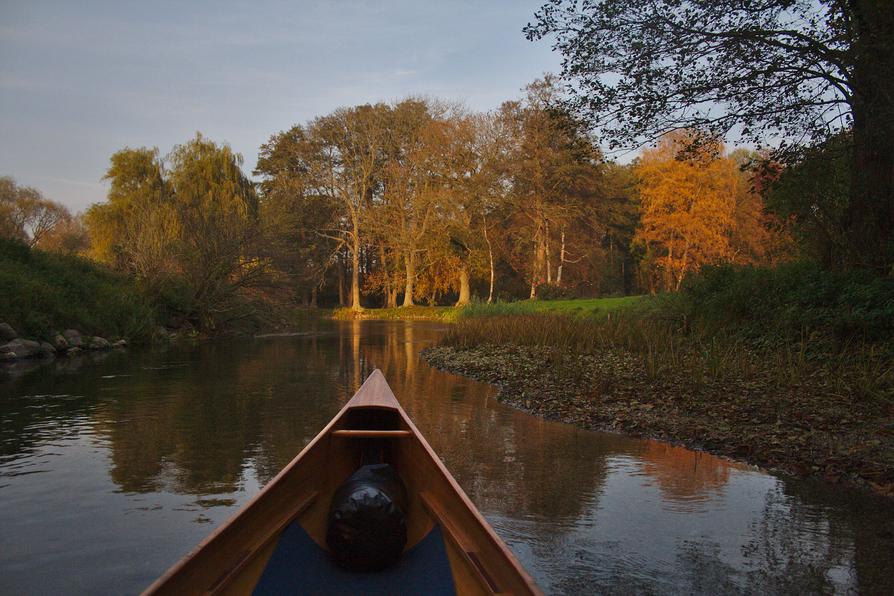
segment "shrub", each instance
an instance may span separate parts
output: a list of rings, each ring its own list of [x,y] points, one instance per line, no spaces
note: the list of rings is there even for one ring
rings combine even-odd
[[[46,338],[56,331],[68,328],[77,328],[85,333],[138,340],[148,338],[157,321],[157,312],[146,295],[138,289],[132,278],[108,270],[82,257],[43,252],[9,239],[0,239],[0,319],[10,324],[25,336]]]

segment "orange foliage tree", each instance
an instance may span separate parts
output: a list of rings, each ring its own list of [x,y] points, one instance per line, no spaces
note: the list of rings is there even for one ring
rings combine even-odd
[[[685,153],[684,149],[689,140],[688,133],[675,133],[662,138],[655,148],[644,151],[636,167],[641,196],[641,221],[634,238],[646,251],[646,261],[653,269],[652,274],[662,273],[664,290],[678,290],[688,272],[698,270],[702,265],[730,258],[731,250],[730,239],[733,228],[737,193],[739,186],[739,171],[731,159],[720,157],[722,147],[707,147],[697,154]],[[649,287],[655,290],[654,276]]]

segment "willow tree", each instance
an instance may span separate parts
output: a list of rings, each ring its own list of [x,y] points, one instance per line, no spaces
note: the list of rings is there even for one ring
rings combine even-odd
[[[92,257],[117,269],[129,271],[152,283],[160,276],[173,271],[173,217],[170,190],[165,179],[164,166],[156,148],[125,148],[113,154],[104,179],[111,183],[106,202],[92,205],[85,214],[85,223],[89,231]]]
[[[179,271],[190,288],[196,311],[193,315],[200,326],[212,330],[222,323],[246,315],[233,299],[238,291],[251,285],[263,274],[263,266],[254,255],[255,249],[252,245],[258,235],[258,199],[252,183],[241,170],[242,156],[233,152],[227,144],[219,145],[197,134],[195,138],[184,144],[175,147],[168,157],[170,168],[167,180],[173,200],[176,260]]]
[[[716,139],[738,130],[745,140],[760,144],[775,141],[774,159],[787,162],[801,158],[800,143],[818,144],[841,130],[852,130],[851,188],[845,223],[849,263],[886,269],[894,260],[894,3],[886,0],[554,0],[542,6],[525,30],[530,39],[549,37],[564,57],[563,75],[573,93],[569,105],[597,127],[601,138],[615,147],[636,146],[673,129],[694,128],[710,131]]]

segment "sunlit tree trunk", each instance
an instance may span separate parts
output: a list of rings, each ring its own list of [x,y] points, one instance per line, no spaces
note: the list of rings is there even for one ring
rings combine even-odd
[[[556,285],[561,286],[562,281],[562,276],[565,259],[565,229],[563,225],[561,233],[560,258],[559,264],[557,270]]]
[[[360,297],[360,243],[359,230],[355,230],[353,237],[352,266],[352,281],[351,285],[352,299],[351,309],[354,311],[361,311],[362,307]]]
[[[483,219],[483,233],[486,244],[487,244],[489,261],[489,291],[487,301],[488,304],[492,303],[493,298],[495,275],[493,251],[492,245],[488,235],[486,219]]]
[[[549,242],[550,238],[549,225],[549,221],[545,221],[544,245],[544,249],[546,272],[546,280],[548,284],[552,284],[552,273],[550,247]]]
[[[340,307],[345,307],[345,268],[343,259],[341,258],[341,254],[339,254],[337,265],[338,283],[338,298]]]
[[[455,306],[464,306],[470,303],[471,296],[470,293],[470,279],[468,266],[464,264],[459,271],[459,296]]]
[[[406,274],[405,292],[402,306],[406,307],[414,305],[413,298],[415,274],[415,251],[409,250],[405,256]]]

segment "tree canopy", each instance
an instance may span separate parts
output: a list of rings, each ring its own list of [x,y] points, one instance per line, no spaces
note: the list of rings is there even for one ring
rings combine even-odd
[[[894,5],[887,0],[552,0],[541,8],[524,31],[530,39],[552,37],[555,49],[564,54],[563,75],[572,93],[569,105],[598,129],[602,139],[614,147],[630,147],[654,140],[672,129],[697,129],[716,139],[734,132],[750,143],[774,146],[772,158],[789,163],[802,160],[802,146],[821,142],[843,129],[853,131],[852,189],[845,217],[849,263],[886,267],[894,261],[894,40]]]

